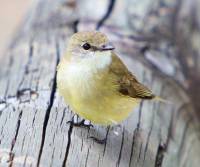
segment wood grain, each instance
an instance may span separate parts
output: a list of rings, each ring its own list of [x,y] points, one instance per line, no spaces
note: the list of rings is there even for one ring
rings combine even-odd
[[[158,167],[162,166],[167,167],[187,166],[198,167],[200,162],[199,156],[200,152],[200,133],[199,121],[193,106],[190,101],[190,97],[177,82],[181,80],[182,72],[180,69],[176,72],[177,78],[174,79],[175,74],[166,75],[165,71],[160,71],[158,67],[149,63],[145,56],[148,52],[153,55],[157,53],[166,56],[167,53],[156,49],[154,39],[155,36],[148,32],[151,28],[146,27],[145,33],[150,36],[142,36],[143,33],[134,30],[131,24],[136,24],[140,25],[140,20],[123,20],[124,18],[129,17],[130,13],[125,13],[124,10],[131,11],[126,4],[130,1],[103,0],[98,3],[98,11],[94,6],[94,1],[88,0],[74,1],[70,0],[66,1],[60,0],[55,1],[51,0],[38,1],[32,8],[15,38],[7,53],[1,61],[0,80],[0,166],[10,167],[15,166],[65,167],[91,167],[95,166],[102,167],[140,167],[144,166],[149,167]],[[121,57],[131,71],[137,76],[140,81],[149,87],[158,95],[170,101],[172,104],[167,104],[156,101],[143,101],[127,120],[120,125],[111,127],[94,126],[94,128],[89,129],[73,127],[73,124],[66,124],[66,122],[72,119],[73,113],[58,94],[56,88],[56,67],[61,57],[64,53],[68,39],[74,32],[82,30],[98,28],[101,31],[105,32],[116,46],[116,51]],[[94,136],[100,138],[106,137],[106,144],[101,145],[93,141],[89,136]],[[143,1],[136,4],[146,7],[148,1]],[[134,12],[141,12],[140,7]],[[155,46],[149,50],[149,45]],[[164,39],[159,40],[165,43]],[[173,63],[168,63],[173,67]]]

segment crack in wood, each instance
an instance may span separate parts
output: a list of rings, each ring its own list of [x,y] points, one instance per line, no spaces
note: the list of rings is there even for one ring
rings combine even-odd
[[[156,158],[155,163],[155,167],[161,167],[162,165],[163,160],[165,151],[166,151],[166,146],[161,144],[162,143],[160,143],[157,150]]]
[[[23,167],[25,167],[27,160],[27,156],[28,156],[26,152],[25,158],[23,163]]]
[[[11,153],[13,149],[17,138],[20,126],[21,122],[22,112],[23,114],[22,110],[21,110],[18,117],[17,125],[16,126],[16,131],[15,129],[16,132],[13,140],[11,146]]]
[[[150,129],[147,137],[147,141],[145,147],[144,153],[143,164],[145,162],[146,156],[146,152],[147,154],[149,144],[152,131],[154,123],[155,116],[155,112],[153,112],[153,116]],[[153,108],[154,108],[154,107],[153,106]]]
[[[173,109],[170,120],[170,124],[168,130],[167,138],[165,143],[166,147],[166,151],[167,151],[170,141],[170,139],[173,139],[173,136],[174,132],[173,134],[174,122],[174,111]]]
[[[64,136],[62,136],[61,147],[63,147],[64,140]],[[61,150],[59,157],[61,160],[63,152],[63,151]]]
[[[0,133],[2,137],[4,129],[5,128],[2,128]],[[5,125],[7,121],[7,119],[6,117],[4,124]],[[2,141],[2,138],[4,137],[0,138],[0,141]]]
[[[87,151],[86,159],[85,163],[85,167],[87,167],[87,165],[89,154],[90,146]]]
[[[30,65],[32,61],[33,51],[34,50],[32,42],[31,41],[29,53],[29,57],[28,62],[25,67],[25,74],[28,74],[29,72],[29,65]]]
[[[32,129],[34,127],[35,119],[36,115],[38,111],[36,108],[34,115],[32,123]]]
[[[143,143],[141,143],[140,146],[139,153],[137,161],[138,163],[141,157],[142,149]]]
[[[141,118],[142,113],[143,101],[141,101],[139,106],[138,119],[137,128],[139,129],[140,128]]]
[[[71,136],[73,129],[73,122],[70,122],[70,126],[68,132],[68,141],[67,145],[64,159],[62,165],[62,167],[65,167],[67,160],[70,148],[71,142]]]
[[[117,162],[116,167],[119,167],[121,159],[123,146],[124,144],[124,136],[125,130],[123,127],[122,137],[121,141],[121,145],[119,153],[119,156]]]
[[[9,167],[12,167],[13,163],[13,161],[15,154],[13,153],[13,149],[15,145],[17,139],[20,126],[21,122],[22,112],[23,114],[22,110],[21,110],[18,116],[18,118],[15,132],[16,132],[11,144],[11,146],[9,156]]]
[[[24,135],[22,141],[21,153],[22,152],[23,152],[25,141],[26,135]]]
[[[52,142],[53,144],[55,141],[56,132],[55,134],[54,132]],[[56,127],[56,129],[57,129],[57,128]]]
[[[15,154],[11,152],[9,154],[9,160],[6,162],[9,162],[9,166],[7,167],[12,167],[13,163],[13,158],[14,160]]]
[[[60,126],[60,128],[62,124],[65,116],[66,110],[67,112],[67,108],[64,108],[62,118],[61,116]],[[69,110],[69,107],[68,108]]]
[[[59,62],[60,56],[59,50],[59,46],[57,42],[55,47],[56,49],[56,60],[55,73],[54,75],[52,88],[49,101],[49,105],[48,105],[44,119],[43,125],[42,136],[41,143],[38,156],[37,165],[35,166],[39,167],[40,163],[41,156],[43,151],[44,141],[45,143],[46,131],[48,123],[51,110],[52,107],[55,99],[55,95],[57,87],[56,79],[57,71],[56,69]]]
[[[164,157],[165,154],[164,154],[168,149],[169,144],[170,140],[171,139],[173,138],[173,134],[174,120],[174,110],[171,115],[169,128],[168,129],[168,133],[167,138],[165,142],[166,143],[161,144],[161,140],[157,150],[156,158],[155,163],[155,167],[161,167],[162,165],[162,164]]]
[[[56,106],[55,111],[55,116],[54,119],[55,117],[54,121],[56,122],[58,115],[58,108]],[[56,131],[57,133],[57,130]]]
[[[97,24],[96,29],[97,30],[101,29],[100,28],[109,17],[112,12],[115,5],[116,0],[108,0],[110,1],[108,7],[108,8],[105,14],[100,20]]]
[[[24,68],[24,72],[22,76],[22,78],[18,86],[17,93],[20,89],[20,88],[22,85],[25,77],[28,73],[28,69],[31,62],[33,56],[34,48],[32,42],[28,45],[30,46],[29,49],[28,59],[27,63],[26,63]]]
[[[53,149],[52,157],[51,155],[51,160],[50,167],[52,167],[54,158],[55,150],[55,146]]]
[[[135,142],[136,137],[138,132],[139,132],[139,128],[136,128],[134,131],[132,139],[131,150],[129,162],[129,167],[131,167],[131,165],[132,163],[131,164],[132,161],[134,150],[133,150]]]
[[[103,153],[103,157],[105,154],[107,144],[107,140],[110,128],[110,126],[107,127],[107,128],[105,140],[105,143]]]

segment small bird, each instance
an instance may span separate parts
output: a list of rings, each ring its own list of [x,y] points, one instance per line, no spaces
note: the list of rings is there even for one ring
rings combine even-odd
[[[116,124],[127,118],[133,109],[143,99],[153,99],[156,97],[152,92],[152,91],[138,81],[134,75],[130,72],[122,61],[114,52],[114,48],[110,43],[106,35],[97,31],[85,31],[83,32],[79,32],[74,34],[69,41],[66,52],[58,66],[57,71],[57,87],[60,95],[64,97],[65,102],[70,105],[71,109],[77,114],[95,124],[106,125]]]

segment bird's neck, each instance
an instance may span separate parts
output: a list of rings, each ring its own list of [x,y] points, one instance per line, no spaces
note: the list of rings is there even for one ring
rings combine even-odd
[[[77,67],[82,68],[86,68],[90,69],[99,70],[103,69],[107,67],[111,64],[112,58],[111,54],[113,54],[109,51],[105,51],[107,52],[94,52],[90,54],[78,57],[75,57],[71,55],[66,56],[65,58],[69,63],[70,64]]]

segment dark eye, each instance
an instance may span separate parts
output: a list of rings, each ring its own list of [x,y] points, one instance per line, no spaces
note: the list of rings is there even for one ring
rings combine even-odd
[[[89,43],[86,43],[81,46],[86,50],[89,50],[91,47]]]

